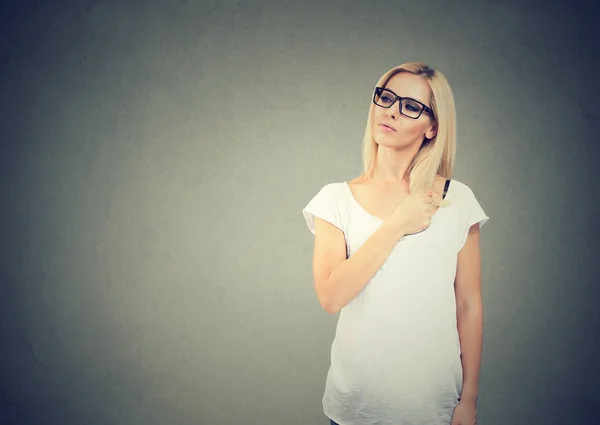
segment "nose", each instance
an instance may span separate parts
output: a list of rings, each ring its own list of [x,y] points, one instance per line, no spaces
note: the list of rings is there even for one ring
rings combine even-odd
[[[396,102],[389,108],[385,109],[384,114],[385,112],[385,116],[391,118],[395,119],[398,115],[399,111],[398,110],[399,107],[398,102]]]

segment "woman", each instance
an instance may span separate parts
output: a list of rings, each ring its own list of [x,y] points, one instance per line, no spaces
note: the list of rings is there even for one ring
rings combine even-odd
[[[322,407],[333,425],[379,424],[384,425],[476,425],[476,406],[482,342],[481,266],[478,230],[488,219],[469,186],[452,179],[456,141],[456,121],[453,94],[445,76],[422,63],[407,63],[391,69],[381,77],[373,93],[363,145],[364,172],[352,181],[326,184],[302,211],[309,228],[315,236],[313,263],[314,284],[319,301],[327,312],[340,314],[331,351],[331,362],[326,381]]]

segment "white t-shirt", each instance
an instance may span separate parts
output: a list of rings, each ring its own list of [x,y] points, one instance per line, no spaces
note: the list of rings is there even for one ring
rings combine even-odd
[[[331,360],[322,401],[325,415],[341,425],[449,425],[462,388],[462,370],[459,338],[457,328],[454,285],[458,253],[465,243],[470,226],[478,222],[482,226],[488,219],[469,186],[452,179],[445,198],[450,204],[437,210],[428,229],[417,234],[404,236],[396,245],[383,265],[359,294],[341,310],[331,351]],[[322,218],[342,230],[345,236],[348,257],[352,256],[383,222],[365,211],[353,196],[346,182],[326,184],[302,211],[309,228],[314,235],[314,216]]]

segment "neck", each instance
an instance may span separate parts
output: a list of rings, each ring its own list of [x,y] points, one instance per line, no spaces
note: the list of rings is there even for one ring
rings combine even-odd
[[[408,185],[410,177],[408,171],[410,165],[416,153],[390,148],[379,146],[377,153],[377,164],[373,174],[372,180],[377,183],[389,185]]]

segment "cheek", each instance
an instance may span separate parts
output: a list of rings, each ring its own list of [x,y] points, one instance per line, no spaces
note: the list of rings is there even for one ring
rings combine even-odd
[[[373,118],[374,123],[383,120],[385,117],[385,110],[382,108],[380,108],[376,107],[373,112],[372,118]]]
[[[399,134],[403,134],[405,137],[414,138],[420,138],[425,132],[425,126],[420,123],[417,123],[413,121],[404,120],[400,120],[397,127]]]
[[[378,130],[378,124],[381,122],[386,120],[386,119],[383,112],[382,112],[380,108],[374,110],[372,117],[371,123],[371,127],[372,131],[374,131]]]

